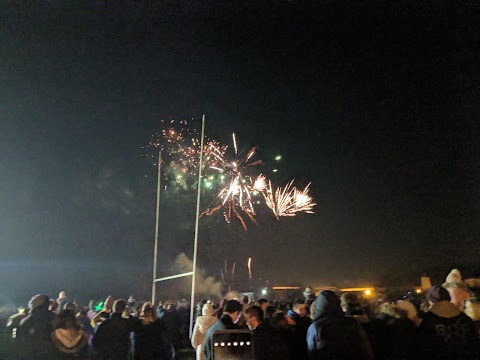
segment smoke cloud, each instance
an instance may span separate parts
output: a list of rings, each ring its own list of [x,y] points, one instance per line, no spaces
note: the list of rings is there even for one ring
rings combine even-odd
[[[211,296],[217,298],[221,298],[222,283],[220,281],[216,281],[213,276],[206,276],[206,271],[203,269],[197,266],[196,275],[195,281],[196,281],[195,289],[196,295]],[[192,271],[193,267],[193,261],[190,259],[183,252],[176,256],[175,265],[175,269],[182,273]]]

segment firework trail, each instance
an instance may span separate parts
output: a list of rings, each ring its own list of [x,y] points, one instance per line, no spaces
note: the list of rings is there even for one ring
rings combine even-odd
[[[248,265],[248,268],[249,278],[252,279],[252,270],[251,266],[252,262],[252,258],[250,257],[248,260],[247,267]]]
[[[220,269],[222,283],[223,287],[226,291],[226,292],[230,291],[234,288],[235,280],[235,261],[233,264],[231,272],[229,273],[227,266],[227,260],[225,260],[224,269],[224,270]]]

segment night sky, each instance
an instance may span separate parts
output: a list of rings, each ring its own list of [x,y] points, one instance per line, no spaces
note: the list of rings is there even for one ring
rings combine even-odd
[[[156,181],[154,164],[141,157],[142,148],[159,128],[161,119],[186,119],[199,128],[202,114],[206,114],[206,135],[228,143],[234,130],[241,148],[256,146],[267,163],[280,153],[283,157],[273,178],[282,183],[294,178],[301,187],[312,181],[311,192],[317,204],[314,215],[303,214],[277,222],[269,212],[260,212],[246,233],[238,224],[226,225],[221,215],[201,219],[198,260],[205,273],[218,279],[225,260],[231,265],[235,261],[239,287],[247,288],[247,257],[253,257],[254,284],[348,285],[414,283],[425,273],[440,283],[452,267],[459,267],[467,277],[480,275],[478,261],[480,220],[479,185],[480,133],[479,6],[472,1],[425,2],[337,1],[248,1],[222,5],[215,1],[143,2],[125,1],[82,1],[2,2],[0,15],[0,302],[22,302],[40,291],[54,297],[61,289],[82,300],[106,295],[148,297],[150,289],[155,212]],[[161,205],[159,277],[176,273],[175,258],[180,252],[192,257],[195,208],[195,196],[165,192]],[[179,285],[170,283],[166,288],[176,292]]]

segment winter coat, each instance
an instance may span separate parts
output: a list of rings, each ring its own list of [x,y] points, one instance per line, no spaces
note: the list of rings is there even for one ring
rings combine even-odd
[[[34,359],[44,360],[49,358],[53,350],[53,346],[50,340],[50,335],[52,331],[52,325],[51,323],[55,316],[55,314],[48,310],[48,302],[41,306],[31,310],[31,313],[21,321],[17,333],[17,338],[19,342],[19,350],[22,354],[22,358],[27,360]]]
[[[84,331],[80,329],[64,329],[60,328],[55,330],[51,333],[50,338],[54,346],[53,351],[52,359],[60,360],[79,359],[88,359],[89,353],[88,343],[89,335]]]
[[[223,314],[221,318],[214,323],[208,330],[206,335],[203,347],[204,357],[205,355],[205,360],[209,360],[213,359],[213,350],[211,347],[211,343],[213,336],[213,334],[217,331],[236,329],[240,328],[235,324],[233,322],[231,318],[228,314]]]
[[[296,323],[293,327],[292,341],[293,353],[295,354],[295,358],[299,360],[308,360],[308,355],[306,339],[307,332],[309,327],[311,323],[310,319],[306,317],[300,317],[298,314],[291,310],[288,310],[287,315]]]
[[[452,359],[479,359],[479,344],[474,322],[468,316],[463,313],[453,304],[448,301],[439,301],[433,305],[429,312],[425,314],[419,328],[423,352],[423,359],[439,359],[443,360]]]
[[[203,352],[203,345],[208,329],[218,320],[215,316],[205,315],[197,317],[194,328],[192,334],[191,343],[193,348],[196,349],[197,356],[196,357],[197,360],[201,360],[204,359]]]
[[[6,325],[7,329],[7,332],[9,340],[15,340],[17,336],[17,331],[21,321],[26,317],[29,315],[25,313],[17,313],[9,317]]]
[[[92,342],[95,358],[96,359],[121,360],[126,360],[128,356],[130,340],[129,333],[132,327],[128,319],[122,318],[121,314],[113,313],[110,318],[101,323],[96,332]]]
[[[139,320],[134,328],[135,336],[135,343],[134,360],[165,360],[170,359],[170,348],[167,341],[166,330],[162,322],[158,318],[156,320],[148,324],[143,324]]]
[[[356,320],[345,316],[342,311],[338,297],[331,291],[325,290],[318,295],[314,303],[313,315],[314,321],[308,328],[307,337],[307,344],[310,360],[336,359],[373,359],[373,357],[368,339],[364,331]]]
[[[376,360],[414,359],[418,359],[418,331],[413,322],[406,318],[398,318],[382,313],[371,321],[368,325],[367,328],[373,350],[374,356]]]

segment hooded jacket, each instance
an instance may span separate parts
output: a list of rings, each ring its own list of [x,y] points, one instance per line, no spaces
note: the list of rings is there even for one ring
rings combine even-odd
[[[199,345],[203,345],[207,331],[218,319],[214,316],[206,315],[201,316],[197,317],[193,331],[191,341],[192,346],[196,349]]]
[[[89,337],[87,333],[80,329],[64,329],[60,328],[52,331],[50,338],[55,347],[54,352],[54,359],[86,359],[88,355],[88,341]]]
[[[429,312],[425,314],[419,328],[421,336],[423,355],[423,359],[478,359],[479,355],[478,351],[479,347],[479,343],[476,335],[475,324],[468,316],[463,313],[453,304],[448,301],[439,301],[432,306]]]
[[[213,315],[204,315],[197,317],[194,328],[192,333],[191,342],[193,348],[196,349],[197,356],[197,360],[204,359],[203,352],[203,345],[208,329],[217,321],[217,317]]]
[[[318,295],[314,303],[313,312],[313,322],[308,329],[307,336],[307,346],[310,360],[337,359],[373,359],[372,353],[369,342],[364,331],[355,319],[346,317],[345,316],[340,306],[340,302],[336,294],[328,290],[324,290]]]

